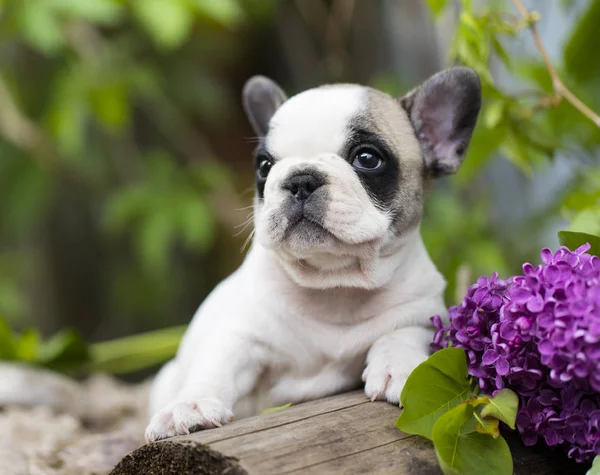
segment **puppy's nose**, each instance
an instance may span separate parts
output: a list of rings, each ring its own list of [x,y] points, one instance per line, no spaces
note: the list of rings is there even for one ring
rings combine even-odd
[[[323,182],[317,177],[311,174],[299,174],[291,177],[285,182],[284,187],[299,201],[304,201],[318,188],[323,185]]]

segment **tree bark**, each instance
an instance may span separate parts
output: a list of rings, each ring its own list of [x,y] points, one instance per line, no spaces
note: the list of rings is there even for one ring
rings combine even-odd
[[[231,475],[254,474],[362,474],[366,473],[436,475],[441,474],[432,444],[424,438],[403,433],[394,426],[401,411],[398,407],[382,402],[371,403],[362,392],[354,392],[305,403],[276,412],[239,421],[218,429],[199,432],[146,445],[126,456],[113,471],[111,475],[130,475],[143,473],[162,474],[227,474]],[[560,449],[553,451],[543,447],[525,448],[517,436],[508,438],[514,460],[514,475],[584,474],[586,470],[567,459]]]

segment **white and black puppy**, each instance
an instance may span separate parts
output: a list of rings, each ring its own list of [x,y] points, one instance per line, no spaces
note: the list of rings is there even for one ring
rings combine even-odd
[[[464,157],[480,108],[480,82],[471,69],[456,67],[437,74],[399,100],[371,88],[351,84],[329,85],[305,91],[289,99],[275,83],[260,75],[247,81],[242,100],[250,121],[261,140],[255,155],[256,193],[254,204],[255,239],[243,265],[212,292],[196,313],[175,358],[162,369],[154,383],[151,396],[152,418],[145,435],[149,441],[220,426],[234,419],[259,413],[263,408],[314,399],[359,387],[363,379],[367,396],[397,404],[408,374],[428,357],[431,334],[429,319],[433,314],[446,314],[443,298],[445,282],[430,259],[419,234],[426,185],[434,178],[456,172]]]

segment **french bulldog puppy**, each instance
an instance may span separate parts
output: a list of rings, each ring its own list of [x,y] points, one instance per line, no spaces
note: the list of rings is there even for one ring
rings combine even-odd
[[[396,404],[409,373],[428,357],[432,334],[428,323],[431,315],[447,313],[442,296],[446,283],[430,259],[419,234],[426,186],[435,178],[456,172],[464,158],[481,106],[479,77],[469,68],[455,67],[437,74],[400,99],[370,88],[351,84],[328,85],[308,90],[288,99],[275,83],[262,75],[251,78],[244,87],[242,104],[260,141],[255,154],[256,188],[254,203],[255,237],[241,268],[216,287],[195,314],[174,360],[166,364],[155,379],[151,394],[152,417],[145,434],[148,442],[219,426],[238,418],[260,413],[264,408],[319,398],[359,387],[364,380],[366,396]]]

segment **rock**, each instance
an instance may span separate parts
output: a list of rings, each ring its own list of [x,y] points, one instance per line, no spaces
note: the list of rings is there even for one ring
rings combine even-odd
[[[47,407],[40,407],[28,408],[20,407],[9,407],[0,413],[0,444],[9,445],[17,447],[26,455],[30,457],[42,457],[46,459],[55,458],[57,452],[80,438],[84,432],[81,424],[77,418],[68,414],[57,414]]]
[[[137,424],[137,429],[143,434],[147,420],[147,407],[149,388],[149,383],[133,384],[123,383],[114,377],[102,374],[98,374],[90,377],[83,385],[86,394],[85,398],[87,407],[83,416],[86,425],[94,430],[111,431],[117,431],[123,428],[123,423],[127,426],[133,422]]]
[[[0,408],[11,405],[36,406],[44,406],[54,409],[59,412],[67,412],[72,414],[81,415],[85,412],[85,403],[83,390],[80,384],[73,380],[56,372],[23,364],[0,362],[0,380],[2,384],[0,388]]]
[[[143,445],[143,436],[147,420],[148,383],[126,384],[111,376],[95,375],[80,383],[50,371],[17,364],[0,363],[0,458],[0,475],[107,475],[125,455]]]
[[[0,444],[0,475],[30,475],[26,456],[19,450],[12,446]]]
[[[109,473],[125,455],[138,448],[143,444],[143,437],[129,434],[115,432],[117,433],[98,434],[87,436],[64,449],[58,455],[61,465],[61,473],[65,474],[84,475],[100,475]]]

